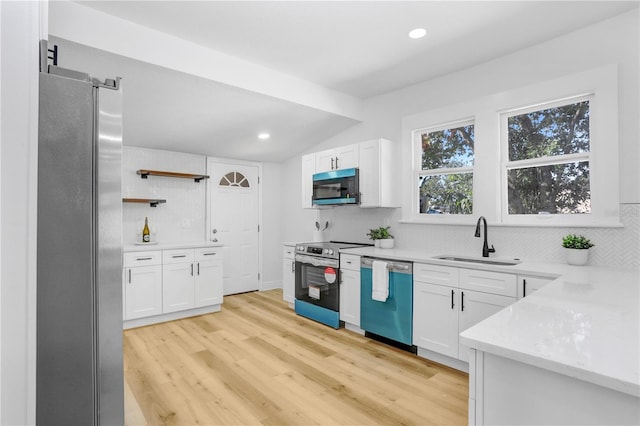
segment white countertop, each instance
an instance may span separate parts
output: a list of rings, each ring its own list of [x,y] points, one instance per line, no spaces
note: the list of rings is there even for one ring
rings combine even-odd
[[[203,241],[201,242],[180,242],[152,243],[128,244],[123,246],[123,252],[151,251],[152,250],[168,250],[175,249],[194,248],[217,247],[222,247],[222,243],[215,243]]]
[[[461,342],[472,348],[532,365],[636,396],[640,396],[640,281],[638,272],[587,266],[572,266],[564,264],[523,262],[513,266],[500,266],[432,259],[434,256],[446,254],[366,247],[344,250],[350,254],[504,272],[557,278],[546,286],[461,333]]]

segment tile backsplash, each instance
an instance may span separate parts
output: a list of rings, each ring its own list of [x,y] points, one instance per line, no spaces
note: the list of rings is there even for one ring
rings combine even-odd
[[[140,169],[145,169],[197,174],[206,174],[206,156],[124,146],[123,154],[123,171],[122,188],[123,198],[153,198],[166,199],[166,203],[161,204],[154,208],[147,204],[123,203],[123,243],[130,244],[140,241],[145,216],[149,218],[152,241],[165,243],[176,242],[200,242],[204,240],[206,201],[206,181],[197,183],[189,179],[150,176],[144,180],[135,172]]]
[[[489,245],[493,244],[496,249],[495,257],[508,258],[518,258],[530,261],[565,263],[565,257],[561,244],[562,237],[569,233],[583,234],[593,241],[596,246],[591,249],[589,265],[604,266],[627,269],[640,269],[640,204],[622,204],[620,209],[623,228],[562,228],[489,226]],[[367,230],[391,223],[391,233],[395,236],[395,248],[423,251],[433,253],[481,256],[483,239],[474,237],[475,226],[435,225],[398,223],[401,209],[360,209],[356,207],[340,207],[317,212],[321,221],[329,221],[331,225],[326,234],[326,239],[361,242],[370,242],[366,236]]]

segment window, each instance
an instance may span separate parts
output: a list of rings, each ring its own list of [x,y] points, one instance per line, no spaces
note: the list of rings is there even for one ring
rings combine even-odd
[[[502,122],[508,156],[506,163],[507,211],[508,215],[573,214],[591,214],[590,157],[590,96],[570,100],[502,114]]]
[[[242,187],[246,188],[250,187],[249,182],[243,174],[239,172],[229,172],[221,178],[220,183],[219,181],[219,186]]]
[[[614,64],[597,68],[417,113],[403,118],[404,156],[406,166],[404,174],[402,222],[474,225],[477,216],[484,215],[491,224],[511,226],[561,226],[620,227],[618,148],[618,70]]]
[[[443,126],[435,127],[414,131],[415,142],[419,145],[420,163],[417,173],[418,214],[449,214],[468,215],[473,213],[473,175],[474,153],[474,125],[472,121],[466,121]]]

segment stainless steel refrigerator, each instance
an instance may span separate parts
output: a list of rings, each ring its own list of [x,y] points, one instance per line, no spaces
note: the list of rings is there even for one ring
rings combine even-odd
[[[100,81],[85,74],[48,65],[40,75],[38,170],[37,303],[36,423],[43,425],[115,425],[124,423],[122,331],[122,212],[121,183],[122,131],[122,88],[119,79]]]

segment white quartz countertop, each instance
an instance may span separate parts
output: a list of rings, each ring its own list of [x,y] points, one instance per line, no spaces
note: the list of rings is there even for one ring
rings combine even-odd
[[[222,247],[222,243],[215,243],[203,241],[201,242],[182,242],[150,243],[130,244],[124,245],[123,252],[149,251],[152,250],[165,250],[178,249],[195,248]]]
[[[366,247],[346,250],[342,252],[386,259],[418,262],[554,278],[549,284],[461,333],[461,343],[472,348],[532,365],[636,396],[640,396],[640,281],[638,272],[588,266],[572,266],[567,264],[522,262],[512,266],[491,265],[435,259],[433,257],[449,253],[427,253],[417,251]]]
[[[461,343],[478,350],[501,356],[583,380],[635,396],[640,398],[640,354],[639,281],[637,273],[603,268],[589,268],[564,275],[537,291],[461,333]]]

